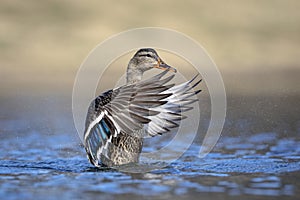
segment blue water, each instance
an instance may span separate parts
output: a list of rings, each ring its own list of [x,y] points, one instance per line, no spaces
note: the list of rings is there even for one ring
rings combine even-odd
[[[0,138],[1,142],[0,161],[0,199],[115,199],[240,199],[300,199],[300,119],[297,113],[292,113],[299,101],[293,98],[288,102],[279,100],[265,99],[272,105],[277,105],[276,109],[259,105],[256,98],[248,103],[239,105],[234,101],[229,103],[225,127],[221,137],[213,151],[205,157],[201,159],[197,157],[209,114],[205,115],[206,103],[201,110],[201,118],[204,122],[195,143],[176,161],[165,167],[143,173],[126,173],[115,169],[103,168],[97,169],[89,163],[73,124],[70,99],[52,98],[45,98],[33,99],[30,97],[22,99],[18,98],[5,100],[1,99],[0,122]],[[171,139],[167,136],[146,139],[144,151],[149,152],[155,150],[167,144]],[[130,167],[147,168],[147,162],[140,165]],[[158,166],[165,163],[154,163]]]
[[[98,169],[89,164],[82,146],[76,133],[66,131],[51,133],[50,129],[35,130],[22,120],[6,120],[1,120],[0,185],[0,199],[52,199],[65,198],[79,199],[83,198],[106,199],[138,199],[145,198],[168,199],[179,199],[186,198],[190,199],[233,198],[253,199],[253,197],[296,198],[300,196],[300,140],[296,136],[280,138],[279,134],[273,132],[259,133],[243,137],[223,136],[213,151],[206,157],[202,159],[198,158],[199,145],[195,144],[178,160],[166,167],[145,173],[127,173],[105,167]],[[151,141],[147,141],[145,151],[155,150],[155,145],[150,147]],[[167,142],[162,139],[161,143]]]

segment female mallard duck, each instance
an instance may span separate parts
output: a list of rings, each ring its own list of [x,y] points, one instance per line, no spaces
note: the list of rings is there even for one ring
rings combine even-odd
[[[142,149],[144,137],[160,135],[167,132],[171,129],[180,126],[176,123],[185,118],[181,113],[191,109],[190,104],[194,103],[198,99],[192,98],[202,90],[193,91],[193,88],[199,84],[201,80],[196,80],[197,76],[191,80],[178,86],[174,84],[168,84],[175,74],[170,75],[163,79],[168,71],[176,72],[176,70],[163,62],[154,49],[146,48],[138,50],[129,63],[127,70],[127,81],[126,85],[107,91],[95,99],[91,104],[88,110],[86,121],[84,137],[84,145],[90,162],[95,166],[99,167],[101,163],[107,166],[113,166],[126,164],[138,161]],[[165,71],[149,79],[142,80],[142,76],[144,72],[153,68],[157,68]]]

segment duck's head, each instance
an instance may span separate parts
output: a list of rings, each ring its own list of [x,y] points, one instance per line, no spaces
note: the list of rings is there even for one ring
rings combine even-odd
[[[139,50],[138,50],[131,60],[130,62],[132,62],[136,68],[141,70],[144,71],[151,70],[149,69],[155,68],[176,72],[176,69],[168,65],[160,58],[155,50],[150,48],[144,48]]]
[[[155,50],[151,48],[144,48],[139,50],[135,53],[135,54],[131,59],[128,66],[127,73],[127,82],[135,82],[141,80],[143,73],[146,71],[154,68],[171,71],[176,73],[176,69],[168,65],[160,58]]]

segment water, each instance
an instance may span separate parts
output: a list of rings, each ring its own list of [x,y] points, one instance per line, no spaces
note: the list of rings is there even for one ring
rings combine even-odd
[[[0,199],[80,199],[84,198],[103,199],[184,199],[263,199],[267,198],[278,199],[298,199],[300,195],[300,124],[297,116],[278,123],[278,115],[271,115],[275,118],[268,118],[273,128],[268,128],[269,124],[257,115],[255,119],[245,115],[239,106],[237,110],[244,115],[228,115],[223,135],[212,152],[202,159],[198,158],[200,136],[197,140],[181,158],[166,167],[145,173],[127,173],[113,169],[105,168],[98,169],[89,164],[86,155],[72,124],[71,111],[65,108],[65,103],[58,100],[46,100],[41,104],[30,104],[30,99],[21,103],[27,105],[23,111],[14,102],[4,103],[0,120],[0,137],[1,143],[0,160]],[[145,151],[152,151],[166,144],[170,138],[164,136],[150,139],[146,141]],[[55,109],[55,105],[62,105],[62,107]],[[263,124],[262,129],[256,124]],[[229,107],[229,112],[235,111]]]

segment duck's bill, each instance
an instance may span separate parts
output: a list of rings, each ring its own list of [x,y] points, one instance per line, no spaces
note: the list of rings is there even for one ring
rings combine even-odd
[[[163,63],[155,66],[153,67],[164,70],[171,71],[175,73],[178,71],[174,68],[164,63]]]

